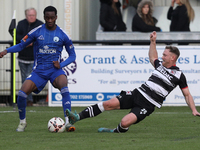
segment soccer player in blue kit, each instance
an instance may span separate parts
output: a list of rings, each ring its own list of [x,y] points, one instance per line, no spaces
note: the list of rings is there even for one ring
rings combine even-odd
[[[60,27],[56,25],[57,16],[57,12],[56,8],[52,6],[48,6],[43,10],[44,16],[45,24],[39,26],[32,30],[22,39],[20,43],[5,50],[0,53],[0,58],[1,58],[8,53],[15,53],[20,51],[30,44],[30,43],[34,42],[34,64],[32,73],[29,75],[23,84],[18,94],[17,102],[19,113],[20,122],[16,131],[23,132],[27,125],[26,120],[26,98],[31,92],[38,93],[43,89],[48,81],[49,80],[54,87],[59,89],[61,93],[62,97],[62,104],[66,123],[65,125],[67,131],[74,131],[75,127],[69,123],[68,118],[65,113],[66,108],[71,110],[71,101],[68,88],[68,81],[66,76],[62,68],[66,66],[75,61],[76,56],[72,42],[64,31]],[[68,53],[69,57],[65,61],[61,62],[61,53],[63,49],[63,45]]]

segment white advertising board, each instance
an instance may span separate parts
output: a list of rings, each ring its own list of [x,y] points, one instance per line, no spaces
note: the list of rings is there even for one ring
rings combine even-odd
[[[86,106],[94,104],[101,101],[105,101],[119,94],[121,90],[129,91],[139,86],[146,81],[154,70],[153,66],[149,62],[148,54],[149,46],[76,46],[75,49],[77,57],[75,62],[64,68],[64,69],[68,75],[69,85],[68,85],[70,93],[71,101],[72,106]],[[200,105],[200,66],[199,68],[200,60],[200,46],[176,46],[180,49],[181,54],[177,62],[177,66],[183,71],[186,76],[189,88],[192,95],[194,99],[196,105]],[[166,106],[181,106],[186,105],[185,100],[179,87],[175,87],[177,88],[169,94],[163,105]],[[53,88],[51,84],[49,84],[49,106],[62,106],[62,97],[60,93],[57,89]],[[158,55],[160,60],[165,47],[166,46],[157,46]],[[63,59],[67,59],[67,54],[63,52]]]

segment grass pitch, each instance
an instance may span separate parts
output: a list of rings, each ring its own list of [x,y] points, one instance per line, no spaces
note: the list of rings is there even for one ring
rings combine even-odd
[[[128,132],[123,134],[111,133],[98,133],[97,131],[99,127],[115,128],[118,124],[123,116],[127,114],[130,110],[120,110],[106,111],[98,116],[93,118],[89,118],[75,123],[76,131],[74,132],[54,133],[50,133],[47,128],[48,120],[53,117],[58,116],[64,119],[63,112],[61,107],[27,107],[27,128],[24,132],[19,133],[15,131],[19,123],[17,111],[13,111],[13,107],[0,107],[0,150],[22,150],[20,149],[29,150],[68,150],[66,149],[75,150],[127,150],[131,149],[140,150],[196,150],[200,150],[200,117],[194,117],[188,107],[164,107],[160,109],[156,109],[154,113],[138,124],[131,126]],[[86,107],[73,107],[71,111],[77,110],[78,113]],[[196,109],[200,111],[200,106]]]

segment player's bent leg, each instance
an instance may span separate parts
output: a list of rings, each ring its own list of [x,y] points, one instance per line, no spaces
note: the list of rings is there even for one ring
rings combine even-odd
[[[121,123],[118,124],[117,128],[113,129],[105,128],[100,128],[99,127],[98,132],[102,132],[115,133],[124,133],[128,131],[130,126],[135,123],[137,122],[137,116],[135,114],[131,113],[128,114],[122,118]]]
[[[126,115],[122,118],[121,122],[121,126],[124,128],[126,128],[137,122],[137,117],[134,113],[130,113]]]
[[[22,91],[28,95],[32,92],[36,90],[37,88],[35,84],[32,80],[26,79],[28,80],[25,80],[21,88]]]
[[[122,118],[121,123],[116,127],[118,128],[114,129],[114,132],[117,133],[124,133],[128,131],[129,127],[133,124],[137,122],[137,117],[134,113],[130,113],[128,114]]]

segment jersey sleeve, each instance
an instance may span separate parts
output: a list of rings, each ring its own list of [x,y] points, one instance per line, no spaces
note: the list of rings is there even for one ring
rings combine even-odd
[[[64,40],[64,45],[67,52],[69,56],[66,60],[61,63],[60,66],[61,68],[68,65],[73,62],[75,61],[76,57],[75,50],[74,46],[72,42],[68,37],[66,34]]]
[[[31,31],[25,36],[24,36],[20,43],[11,47],[10,46],[7,50],[8,53],[15,53],[20,51],[23,50],[23,49],[34,41],[34,33],[32,33]],[[33,34],[28,34],[31,33]]]
[[[155,68],[158,68],[156,67],[160,66],[160,62],[157,58],[156,60],[155,58],[154,63]]]
[[[182,89],[187,88],[188,87],[185,75],[182,73],[180,79],[179,87]]]

